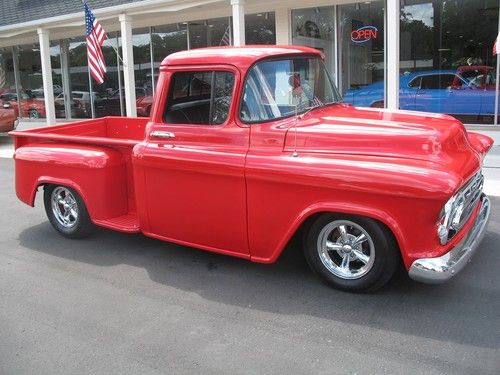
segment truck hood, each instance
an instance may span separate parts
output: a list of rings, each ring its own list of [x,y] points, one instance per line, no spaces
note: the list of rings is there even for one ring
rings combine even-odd
[[[393,111],[371,108],[358,108],[343,104],[335,104],[308,112],[287,130],[284,147],[285,151],[293,152],[295,149],[299,152],[351,154],[403,158],[421,160],[445,165],[474,164],[477,170],[480,159],[491,146],[493,141],[489,137],[483,136],[480,141],[469,142],[466,130],[462,123],[451,116],[409,111]]]

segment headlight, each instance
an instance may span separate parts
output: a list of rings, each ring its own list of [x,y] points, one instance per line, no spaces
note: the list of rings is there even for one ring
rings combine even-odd
[[[451,220],[452,214],[454,210],[454,205],[456,198],[455,194],[447,201],[445,205],[441,211],[438,223],[438,229],[437,233],[439,238],[442,245],[446,244],[448,240],[448,237],[452,222]]]
[[[442,245],[446,244],[463,226],[472,213],[474,208],[479,200],[482,192],[483,178],[480,170],[455,194],[448,200],[441,211],[438,221],[437,234]]]
[[[467,219],[471,214],[481,195],[483,184],[483,177],[480,171],[471,180],[446,202],[439,216],[437,233],[442,246],[445,245],[464,225]]]
[[[445,205],[440,214],[438,225],[438,236],[442,245],[445,245],[452,236],[459,230],[461,225],[466,202],[463,195],[459,192],[450,198]]]

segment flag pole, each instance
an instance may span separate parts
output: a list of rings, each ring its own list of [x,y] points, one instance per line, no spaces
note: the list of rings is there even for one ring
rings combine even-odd
[[[498,114],[499,94],[499,79],[500,61],[500,57],[497,53],[496,58],[497,56],[496,70],[496,74],[495,93],[495,103],[494,120],[493,124],[498,126]]]
[[[88,58],[88,50],[87,53],[87,68],[88,72],[89,88],[89,98],[91,110],[91,118],[95,118],[94,96],[93,93],[93,83],[90,71],[90,66]],[[85,0],[81,0],[82,4],[85,6],[86,2]]]
[[[91,108],[91,114],[92,118],[95,118],[94,96],[93,93],[93,83],[90,71],[90,68],[88,64],[87,66],[88,70],[89,86],[89,97]]]
[[[496,73],[495,94],[495,105],[494,116],[494,120],[493,124],[498,126],[498,113],[499,91],[499,87],[500,65],[500,58],[499,53],[500,51],[496,51],[496,57],[497,61],[496,68]],[[500,35],[500,9],[499,7],[499,11],[498,30],[497,29],[498,34],[497,39]],[[495,40],[495,44],[498,42]]]

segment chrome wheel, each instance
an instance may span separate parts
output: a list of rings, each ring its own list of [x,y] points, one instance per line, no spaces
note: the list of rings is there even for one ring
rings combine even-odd
[[[375,260],[375,249],[373,241],[371,237],[365,229],[358,224],[348,220],[337,220],[329,223],[323,227],[319,234],[317,241],[317,249],[320,260],[329,272],[342,279],[351,280],[360,278],[367,274],[372,268]]]
[[[68,189],[60,186],[55,188],[52,192],[51,197],[51,204],[52,212],[55,218],[61,226],[67,229],[73,228],[77,224],[79,213],[78,205],[76,200],[72,193]]]
[[[33,109],[28,111],[28,115],[30,119],[36,119],[40,118],[40,115],[38,111]]]

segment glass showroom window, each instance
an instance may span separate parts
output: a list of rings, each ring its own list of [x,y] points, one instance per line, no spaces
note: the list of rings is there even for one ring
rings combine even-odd
[[[467,123],[492,123],[494,112],[495,76],[496,58],[492,54],[492,46],[498,32],[498,0],[403,0],[401,4],[401,38],[400,67],[402,75],[400,81],[400,107],[404,109],[412,109],[450,114]]]
[[[385,74],[384,53],[385,44],[384,35],[384,1],[370,1],[361,3],[338,6],[339,18],[339,82],[340,90],[346,102],[359,106],[370,107],[383,107],[385,94],[384,81]]]
[[[189,49],[211,46],[216,46],[228,44],[224,41],[228,40],[226,32],[230,33],[229,23],[230,19],[229,17],[220,18],[205,20],[194,21],[188,23],[189,33]]]
[[[54,97],[54,103],[56,115],[56,118],[66,118],[66,111],[64,99],[63,86],[62,78],[61,57],[61,46],[59,42],[51,42],[49,51],[50,55],[52,72],[53,87]]]
[[[272,45],[276,44],[275,12],[261,12],[263,13],[250,14],[245,16],[245,40],[247,45]]]
[[[151,39],[153,54],[154,76],[154,86],[156,87],[159,72],[159,68],[164,58],[172,53],[188,49],[187,30],[187,23],[179,23],[177,24],[156,26],[152,28]],[[138,104],[137,108],[139,116],[149,116],[151,108],[154,91],[151,96],[147,96]]]
[[[296,10],[292,10],[292,22],[293,44],[313,47],[322,51],[325,55],[325,60],[326,66],[334,79],[336,53],[334,40],[335,24],[335,9],[332,5],[331,7],[319,7]]]
[[[9,46],[9,48],[0,48],[0,103],[2,100],[10,102],[14,97],[16,93],[15,78],[14,71],[14,67],[12,54],[12,50]]]
[[[71,100],[78,100],[81,104],[84,110],[80,113],[75,113],[75,118],[80,118],[91,117],[91,108],[89,88],[88,68],[87,63],[87,52],[85,38],[79,37],[70,40],[68,49],[69,55],[69,80],[70,84]]]
[[[136,98],[137,110],[138,115],[146,117],[149,116],[149,111],[142,105],[145,100],[148,102],[149,109],[151,104],[148,98],[152,97],[153,86],[151,64],[151,37],[149,28],[133,29],[133,47],[134,53],[135,75]]]
[[[92,117],[91,104],[91,100],[94,100],[95,117],[121,114],[120,105],[120,93],[118,89],[119,85],[116,49],[120,42],[115,33],[108,33],[108,38],[103,44],[102,49],[107,71],[105,75],[103,84],[98,85],[93,80],[93,94],[91,99],[89,87],[89,78],[87,56],[87,49],[84,37],[80,37],[70,40],[69,47],[69,77],[71,92],[72,117],[79,118]]]
[[[124,88],[120,90],[123,80],[123,69],[120,61],[117,55],[117,51],[121,51],[121,39],[118,33],[109,33],[108,38],[103,44],[102,49],[107,71],[104,77],[104,83],[97,86],[94,80],[93,83],[95,106],[95,117],[112,116],[119,116],[125,114]]]
[[[41,68],[40,51],[37,43],[32,45],[23,45],[18,47],[19,75],[19,85],[21,98],[18,99],[19,110],[20,117],[34,119],[43,118],[46,116]]]

